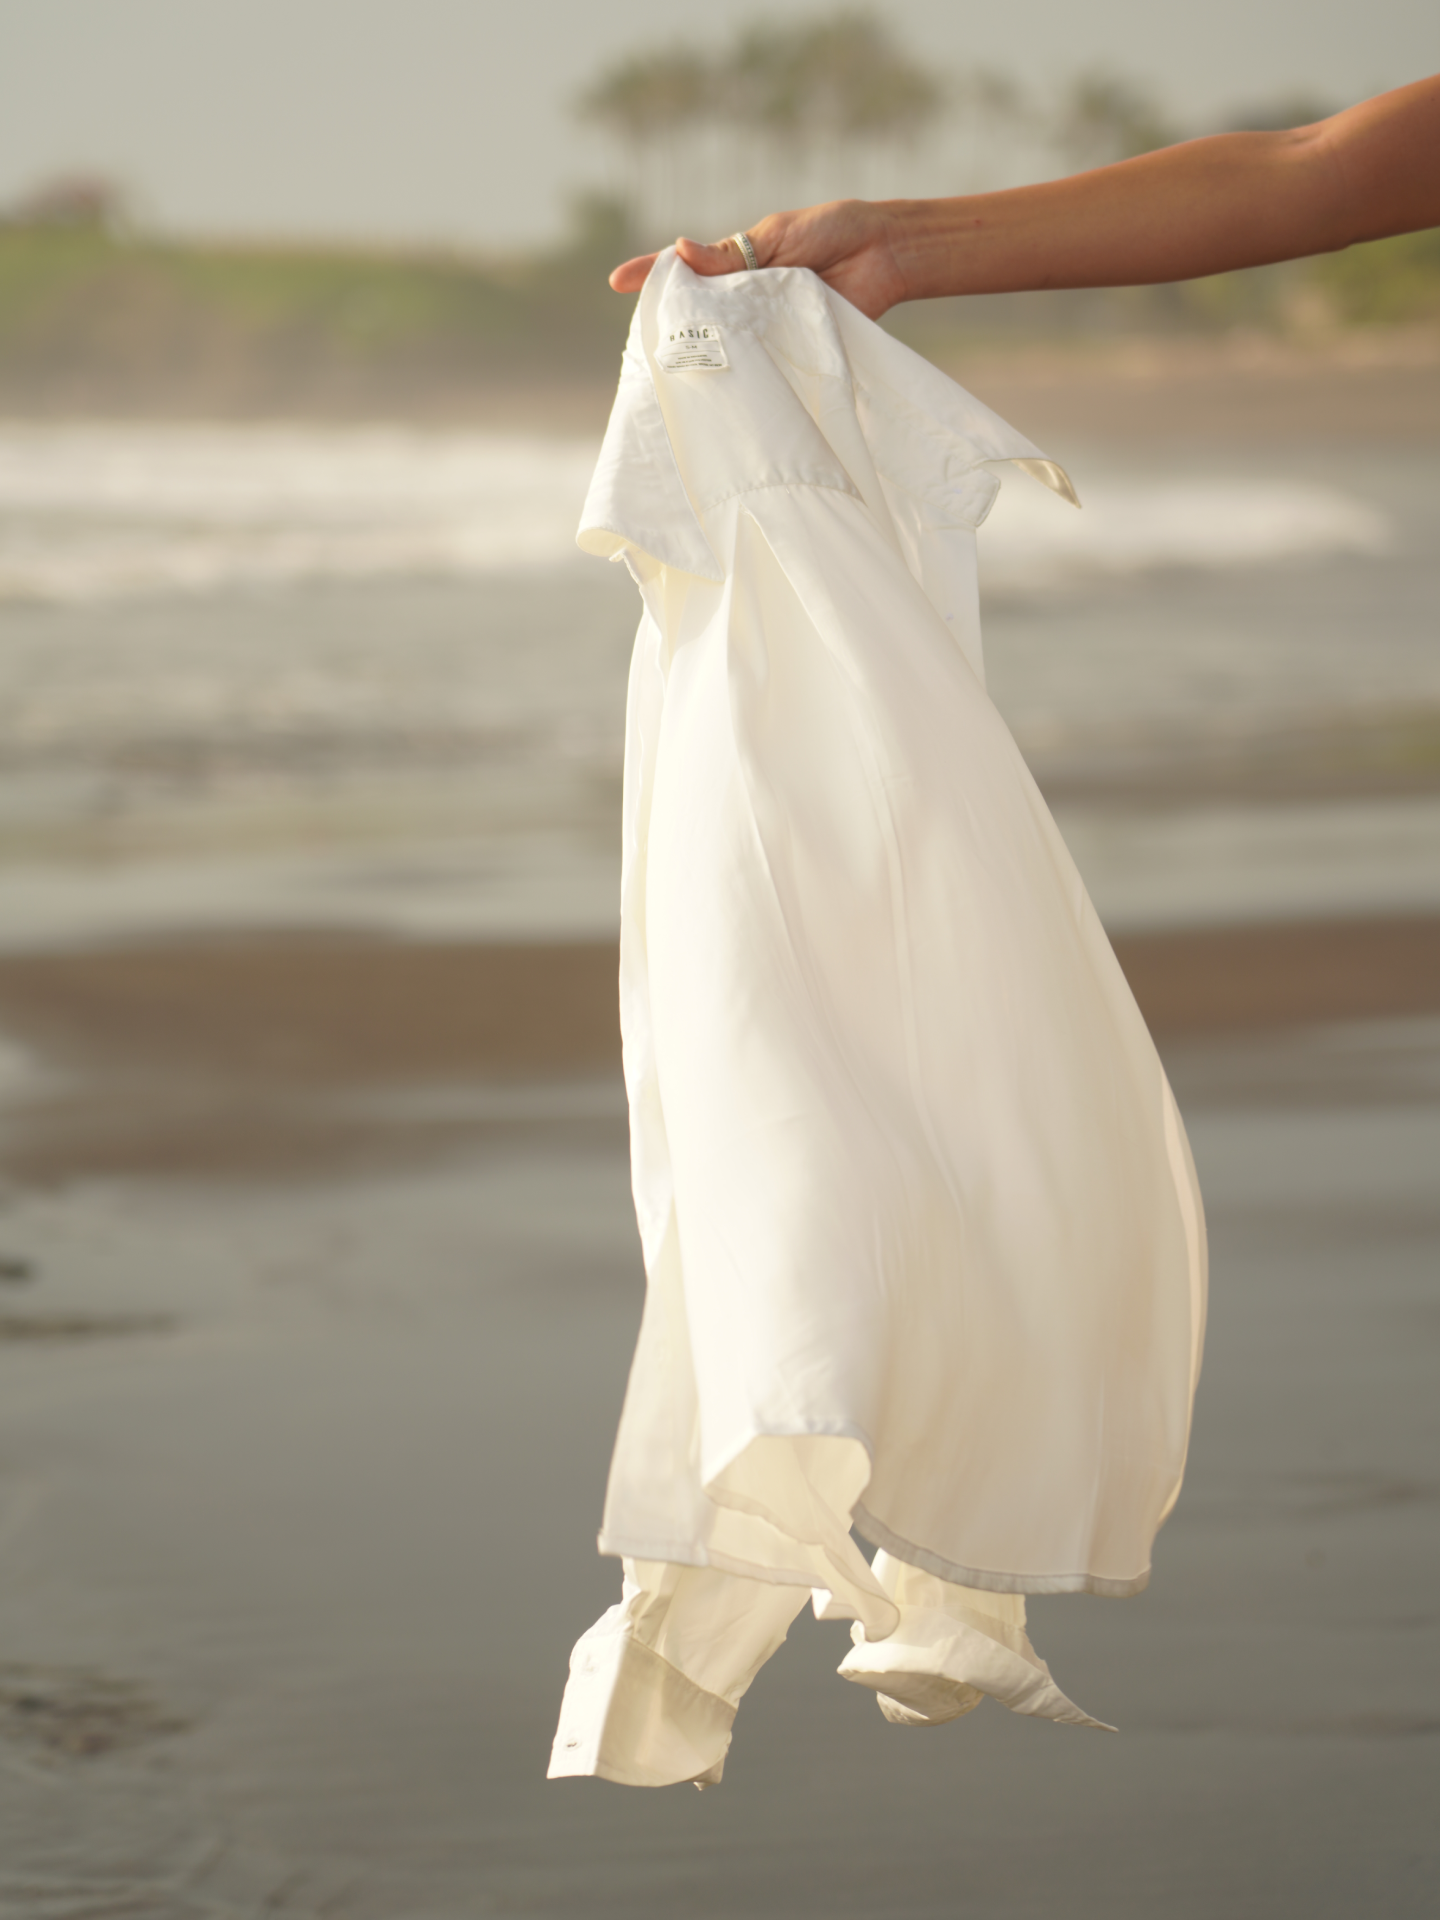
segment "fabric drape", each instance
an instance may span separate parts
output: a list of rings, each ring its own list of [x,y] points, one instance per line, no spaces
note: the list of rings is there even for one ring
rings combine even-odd
[[[1070,1591],[1131,1595],[1148,1580],[1152,1539],[1180,1490],[1203,1335],[1206,1254],[1201,1203],[1183,1127],[1155,1049],[1060,834],[984,684],[974,540],[1009,462],[1073,501],[1064,472],[974,399],[800,269],[702,279],[662,254],[638,302],[614,410],[579,532],[583,549],[627,563],[644,599],[627,697],[620,995],[635,1200],[647,1275],[647,1299],[613,1459],[599,1545],[626,1562],[625,1597],[578,1646],[552,1769],[643,1781],[718,1777],[736,1702],[804,1602],[856,1624],[845,1677],[874,1688],[895,1720],[950,1719],[989,1692],[1018,1710],[1084,1722],[1028,1645],[1022,1595]],[[693,365],[666,348],[695,336],[714,343]],[[854,1535],[884,1551],[869,1565]]]

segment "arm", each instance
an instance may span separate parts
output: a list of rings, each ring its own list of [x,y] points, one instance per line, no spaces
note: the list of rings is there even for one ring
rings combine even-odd
[[[1178,280],[1339,249],[1361,241],[1440,224],[1440,79],[1439,74],[1293,132],[1220,135],[1196,140],[1064,179],[1002,192],[945,199],[869,203],[848,200],[767,217],[748,230],[761,266],[806,265],[873,318],[903,300],[948,295],[1134,284]],[[680,256],[697,272],[714,275],[741,269],[739,250],[728,240],[710,247],[682,238]],[[616,291],[638,290],[656,256],[629,260],[609,277]]]

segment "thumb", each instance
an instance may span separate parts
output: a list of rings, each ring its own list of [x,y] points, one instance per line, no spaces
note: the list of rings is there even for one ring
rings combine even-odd
[[[682,260],[694,271],[703,275],[717,275],[731,273],[744,269],[746,263],[734,242],[728,239],[714,244],[699,243],[682,236],[676,243],[676,250]]]
[[[618,292],[636,292],[642,287],[654,263],[656,256],[652,254],[627,260],[612,271],[609,277],[609,287]]]

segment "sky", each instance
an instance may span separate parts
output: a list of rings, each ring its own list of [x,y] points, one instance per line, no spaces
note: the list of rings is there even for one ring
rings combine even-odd
[[[84,170],[122,181],[147,225],[175,233],[252,237],[317,237],[506,249],[553,241],[575,188],[608,180],[604,146],[573,119],[574,96],[615,57],[688,40],[722,42],[738,23],[827,12],[816,0],[465,0],[0,0],[0,204],[47,177]],[[1153,88],[1183,126],[1203,128],[1231,108],[1299,94],[1343,104],[1440,69],[1440,4],[1423,0],[1104,0],[893,0],[875,7],[914,54],[943,72],[981,63],[1008,71],[1043,93],[1082,69],[1112,68]]]

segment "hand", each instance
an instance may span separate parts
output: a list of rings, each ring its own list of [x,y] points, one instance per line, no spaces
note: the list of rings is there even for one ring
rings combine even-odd
[[[790,266],[807,267],[873,320],[910,295],[896,255],[899,224],[891,212],[879,205],[850,199],[768,216],[747,230],[761,268]],[[683,237],[676,242],[680,258],[698,275],[719,275],[744,270],[744,259],[733,239],[706,245]],[[652,254],[622,263],[609,277],[609,285],[618,292],[638,292],[658,256]]]

